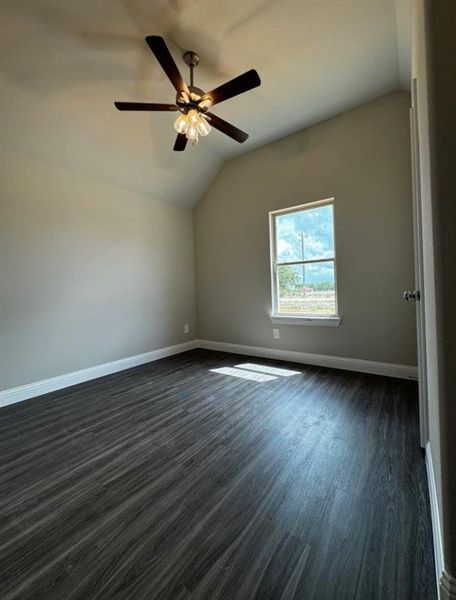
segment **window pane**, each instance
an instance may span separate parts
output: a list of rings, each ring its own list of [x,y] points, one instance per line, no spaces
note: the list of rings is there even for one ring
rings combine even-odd
[[[334,258],[333,219],[333,205],[328,205],[322,206],[276,216],[275,220],[276,226],[276,242],[277,262],[287,262],[301,260],[311,260],[325,258]]]
[[[277,267],[278,285],[278,312],[288,314],[336,315],[334,267],[334,261],[319,263],[314,263],[302,265],[283,265]]]

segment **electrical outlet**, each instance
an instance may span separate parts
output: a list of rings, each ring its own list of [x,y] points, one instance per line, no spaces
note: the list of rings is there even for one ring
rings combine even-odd
[[[280,330],[278,329],[274,329],[272,330],[273,334],[273,339],[280,339]]]
[[[184,333],[187,334],[189,333],[189,324],[184,324]]]

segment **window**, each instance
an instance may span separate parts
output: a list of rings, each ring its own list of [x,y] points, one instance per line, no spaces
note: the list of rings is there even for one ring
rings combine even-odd
[[[339,321],[337,314],[336,265],[334,234],[334,201],[330,199],[270,213],[272,292],[272,317],[282,318],[287,317],[301,318],[318,321],[318,319]]]

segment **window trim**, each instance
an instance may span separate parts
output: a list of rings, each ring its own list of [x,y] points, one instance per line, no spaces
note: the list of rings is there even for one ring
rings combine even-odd
[[[269,213],[270,247],[270,268],[271,300],[272,312],[271,310],[270,318],[273,323],[308,325],[320,325],[339,326],[341,319],[339,314],[338,299],[337,268],[337,257],[335,227],[336,216],[335,203],[335,197],[310,202],[288,208],[271,211]],[[334,257],[329,259],[315,259],[292,261],[276,262],[276,231],[275,220],[277,216],[327,205],[333,206],[333,225]],[[291,313],[282,313],[278,312],[278,280],[277,267],[282,265],[293,264],[305,264],[320,263],[323,262],[333,262],[334,266],[335,302],[335,314]]]

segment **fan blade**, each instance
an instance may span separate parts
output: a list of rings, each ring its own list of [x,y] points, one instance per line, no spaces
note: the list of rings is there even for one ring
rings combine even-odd
[[[222,132],[236,141],[240,143],[244,142],[248,139],[249,135],[245,132],[217,116],[211,113],[207,112],[204,116],[209,117],[209,121],[210,125]]]
[[[178,109],[177,105],[173,104],[150,103],[130,102],[117,102],[117,101],[113,103],[117,109],[121,111],[177,111]]]
[[[202,100],[209,99],[212,106],[254,88],[261,84],[260,78],[256,70],[252,69],[251,70],[231,80],[209,92],[203,96]]]
[[[163,38],[159,36],[147,36],[146,41],[174,87],[178,93],[185,92],[189,95],[190,93],[186,84],[181,75]]]
[[[173,148],[174,151],[184,151],[186,147],[187,141],[187,137],[183,134],[178,134]]]

